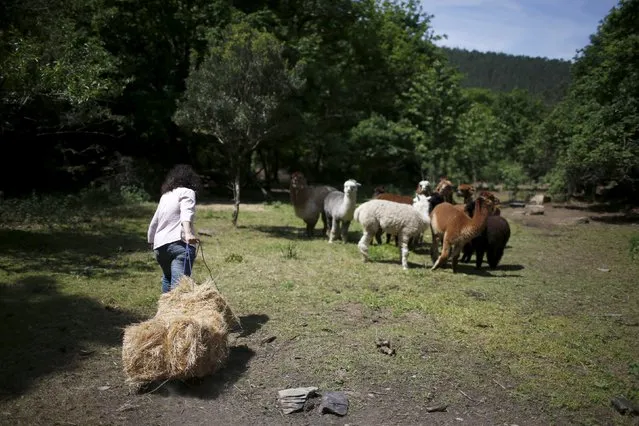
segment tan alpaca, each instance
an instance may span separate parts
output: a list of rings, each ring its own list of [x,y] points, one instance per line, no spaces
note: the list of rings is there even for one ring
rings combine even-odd
[[[452,269],[455,273],[459,257],[464,245],[483,232],[486,226],[487,217],[491,214],[494,203],[490,200],[480,196],[475,202],[475,213],[472,218],[451,204],[446,202],[438,205],[433,209],[431,217],[431,230],[432,236],[431,257],[434,263],[431,270],[435,270],[439,267],[444,265],[448,258],[452,257]],[[437,259],[438,241],[439,237],[443,240],[442,251]]]

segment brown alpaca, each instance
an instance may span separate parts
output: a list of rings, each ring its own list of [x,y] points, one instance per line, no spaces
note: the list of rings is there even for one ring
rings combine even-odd
[[[465,204],[469,202],[472,198],[475,191],[475,190],[473,186],[468,184],[460,184],[457,188],[457,193],[459,196],[463,198],[463,203]]]
[[[325,234],[327,229],[326,217],[324,211],[324,199],[329,192],[338,191],[334,187],[322,185],[323,186],[312,186],[308,185],[305,176],[300,172],[296,172],[291,175],[290,188],[290,198],[294,208],[296,216],[304,220],[306,224],[306,233],[308,237],[312,237],[314,229],[321,215],[323,227],[323,234]]]
[[[444,265],[449,257],[452,259],[452,269],[454,274],[456,269],[460,254],[464,246],[474,238],[482,233],[486,226],[487,218],[492,210],[493,204],[491,200],[479,196],[475,202],[475,213],[472,218],[456,208],[452,204],[445,202],[436,206],[433,210],[431,221],[432,244],[431,249],[431,257],[434,263],[432,270]],[[438,238],[442,238],[443,243],[441,255],[436,259],[438,245]]]
[[[435,192],[439,193],[444,199],[447,203],[453,204],[453,187],[452,182],[446,179],[447,178],[442,178],[436,187]]]

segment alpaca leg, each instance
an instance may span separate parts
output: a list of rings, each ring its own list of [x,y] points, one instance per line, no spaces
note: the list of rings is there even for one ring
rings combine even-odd
[[[326,226],[324,230],[326,236],[330,238],[330,236],[333,224],[333,219],[330,215],[326,214],[325,213],[326,219]]]
[[[503,255],[504,249],[500,247],[497,247],[490,249],[487,254],[489,267],[494,270],[498,265]]]
[[[324,211],[323,210],[320,214],[321,219],[322,223],[322,233],[325,234],[326,234],[327,230],[327,226],[328,222],[327,221],[327,217]]]
[[[306,234],[308,238],[312,238],[313,236],[314,230],[318,221],[319,217],[318,215],[317,217],[309,219],[306,223]]]
[[[331,243],[333,242],[336,235],[338,231],[339,227],[338,221],[337,219],[333,217],[332,219],[332,223],[329,236],[329,241],[327,242]]]
[[[363,261],[366,262],[369,260],[368,247],[368,246],[371,241],[374,234],[375,233],[371,233],[366,230],[365,229],[361,238],[358,243],[358,248],[363,257]]]
[[[382,244],[382,240],[381,238],[384,230],[380,229],[375,233],[375,239],[378,245],[380,245]]]
[[[343,243],[347,243],[348,239],[348,232],[350,225],[350,221],[344,221],[342,224],[341,234],[342,238]]]
[[[473,250],[473,246],[472,243],[467,243],[466,245],[465,243],[463,250],[463,254],[461,258],[461,262],[467,263],[470,262],[472,255]]]
[[[457,267],[461,251],[461,247],[462,246],[458,245],[451,249],[452,254],[451,255],[452,270],[454,274],[457,270]]]
[[[485,247],[477,247],[476,250],[476,269],[480,269],[484,258],[485,251]]]
[[[441,253],[432,267],[431,270],[434,270],[441,266],[445,265],[446,262],[449,256],[450,249],[449,244],[446,240],[445,235]]]
[[[436,235],[432,232],[431,233],[431,260],[434,264],[435,263],[438,257],[438,240]]]
[[[402,267],[404,270],[408,269],[408,265],[407,260],[409,252],[408,243],[409,238],[404,235],[399,234],[397,238],[401,241],[401,246],[400,250],[401,254],[401,259]]]

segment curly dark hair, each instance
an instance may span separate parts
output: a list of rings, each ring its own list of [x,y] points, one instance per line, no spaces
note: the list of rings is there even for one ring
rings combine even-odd
[[[182,164],[177,164],[168,173],[161,187],[161,193],[164,194],[176,188],[181,187],[189,188],[196,192],[200,191],[201,185],[201,178],[190,165]]]

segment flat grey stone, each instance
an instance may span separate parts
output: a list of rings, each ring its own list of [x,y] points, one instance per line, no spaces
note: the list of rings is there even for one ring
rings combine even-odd
[[[278,399],[282,409],[285,414],[289,414],[303,409],[307,399],[311,396],[315,394],[318,389],[317,387],[301,387],[299,388],[291,388],[278,391]]]

